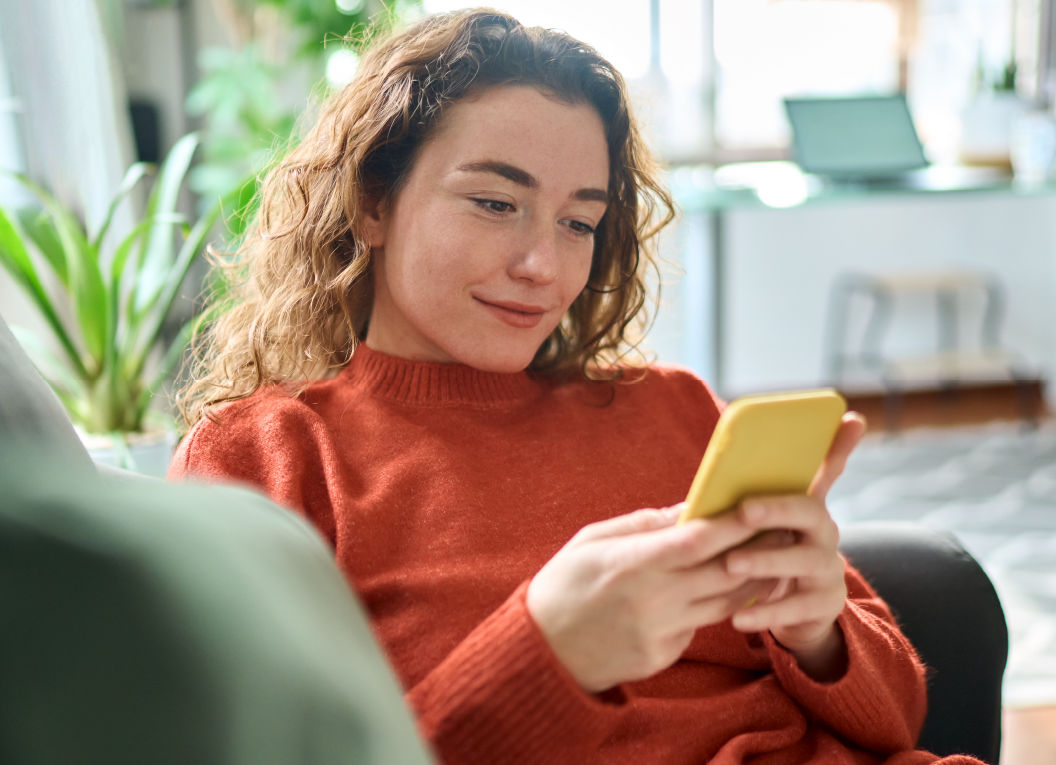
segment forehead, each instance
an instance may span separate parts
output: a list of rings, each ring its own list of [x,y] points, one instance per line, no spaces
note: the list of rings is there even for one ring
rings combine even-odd
[[[531,86],[514,85],[493,87],[460,100],[447,108],[432,136],[422,148],[415,168],[443,173],[477,158],[509,163],[539,177],[543,185],[571,183],[578,188],[588,186],[606,188],[609,174],[608,151],[603,124],[595,109],[587,103],[568,103]]]

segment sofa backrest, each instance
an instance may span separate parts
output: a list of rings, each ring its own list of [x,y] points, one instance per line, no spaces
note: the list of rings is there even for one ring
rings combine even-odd
[[[29,765],[90,764],[308,765],[426,763],[430,761],[391,669],[377,646],[364,613],[324,541],[306,521],[256,493],[242,488],[182,484],[96,471],[58,401],[0,319],[0,679],[0,761]]]
[[[1,316],[0,319],[0,444],[32,443],[43,449],[55,459],[72,470],[91,470],[92,463],[58,398],[38,372]]]

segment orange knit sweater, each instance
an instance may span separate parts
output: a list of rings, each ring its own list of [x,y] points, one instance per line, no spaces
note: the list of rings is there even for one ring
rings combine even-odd
[[[912,750],[925,711],[923,669],[883,603],[852,568],[846,573],[851,598],[839,619],[849,650],[849,670],[831,685],[812,681],[768,634],[745,636],[726,623],[701,629],[679,662],[654,677],[595,696],[583,692],[556,660],[525,608],[526,585],[535,572],[583,525],[640,508],[667,506],[683,500],[722,406],[701,381],[686,371],[660,367],[634,384],[545,384],[527,376],[485,373],[462,366],[410,362],[361,347],[337,378],[312,384],[296,399],[273,387],[224,408],[219,423],[203,419],[182,442],[169,475],[245,481],[307,516],[333,545],[338,563],[365,604],[376,632],[403,683],[422,730],[442,760],[453,763],[804,763],[931,763],[936,757]]]

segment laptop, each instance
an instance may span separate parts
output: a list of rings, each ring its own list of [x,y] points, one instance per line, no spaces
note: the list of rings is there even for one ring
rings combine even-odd
[[[1008,182],[1007,174],[988,168],[931,168],[916,129],[904,93],[843,97],[807,97],[785,98],[784,103],[792,134],[794,159],[804,172],[819,176],[830,185],[936,189],[959,188]]]

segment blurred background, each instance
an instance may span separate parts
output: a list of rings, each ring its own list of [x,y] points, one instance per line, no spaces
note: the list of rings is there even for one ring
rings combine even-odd
[[[1049,0],[497,0],[489,4],[527,23],[561,29],[594,46],[625,74],[650,141],[662,161],[682,214],[662,238],[661,304],[646,346],[659,360],[692,367],[724,396],[833,383],[870,416],[875,434],[864,446],[832,504],[841,521],[905,518],[956,532],[984,564],[1009,610],[1013,647],[1007,691],[1013,763],[1056,762],[1056,442],[1049,416],[1056,365],[1056,3]],[[0,315],[18,330],[88,439],[173,422],[165,395],[211,279],[199,245],[234,246],[253,208],[257,177],[287,149],[321,97],[351,80],[368,34],[464,4],[435,0],[0,0],[0,211]],[[869,162],[872,145],[854,146],[862,165],[820,173],[801,156],[806,138],[793,132],[785,99],[810,98],[840,104],[875,96],[903,106],[907,140],[925,159],[877,172]],[[136,416],[99,419],[102,386],[109,411],[121,408],[119,387]],[[858,114],[862,129],[883,143],[889,123]]]
[[[668,169],[683,214],[664,240],[663,305],[648,344],[663,360],[689,365],[727,395],[814,384],[832,377],[835,357],[881,356],[886,361],[995,344],[1017,356],[1017,374],[1036,383],[1032,395],[1050,398],[1046,374],[1056,360],[1050,292],[1056,282],[1049,255],[1055,242],[1050,190],[1056,140],[1051,106],[1056,83],[1050,0],[622,0],[493,2],[526,23],[561,28],[595,46],[626,75],[650,140]],[[284,150],[300,116],[355,73],[358,46],[341,38],[361,39],[368,22],[384,27],[460,6],[448,0],[45,0],[31,4],[0,0],[5,10],[0,35],[0,167],[28,172],[91,225],[101,222],[126,169],[134,160],[159,161],[182,134],[199,130],[202,141],[181,193],[180,207],[189,215],[238,187],[251,211],[252,177]],[[1006,175],[955,178],[927,188],[881,188],[876,184],[811,185],[819,178],[798,173],[783,99],[798,96],[842,96],[903,93],[931,169],[986,166]],[[868,334],[873,312],[866,293],[833,310],[834,286],[845,274],[966,271],[988,279],[1002,304],[987,338],[980,295],[961,290],[956,338],[944,337],[933,289],[901,293],[885,325]],[[881,391],[892,369],[866,364],[848,372],[847,387]],[[3,314],[23,322],[21,296],[0,279]],[[26,201],[26,188],[0,176],[2,198]],[[114,225],[128,229],[138,217],[136,191]],[[201,279],[200,265],[177,305],[186,315]],[[1026,168],[1034,184],[1013,184],[1013,158]],[[848,331],[835,348],[832,324],[846,323]],[[230,234],[238,236],[243,219],[226,214]],[[941,374],[931,373],[907,387],[929,387]],[[1011,379],[1004,365],[982,377]],[[946,376],[981,377],[961,368]]]

